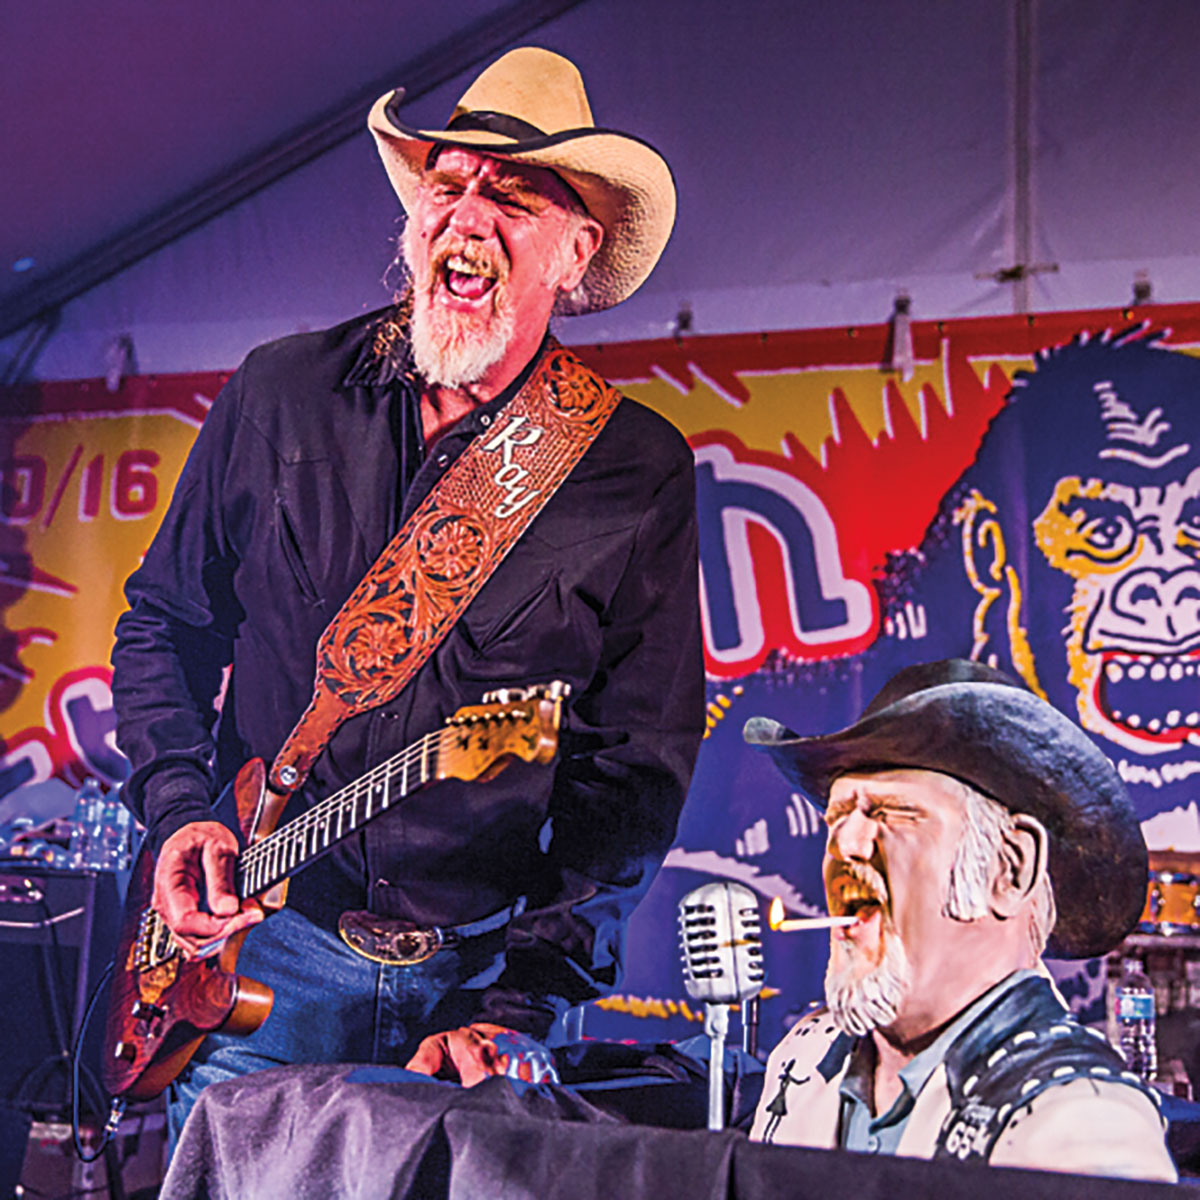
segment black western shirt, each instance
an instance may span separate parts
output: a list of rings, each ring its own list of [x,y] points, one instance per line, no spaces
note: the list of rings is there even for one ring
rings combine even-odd
[[[619,979],[624,925],[672,842],[703,727],[703,672],[699,623],[692,455],[673,426],[628,398],[413,681],[396,699],[341,726],[284,819],[353,781],[497,686],[565,680],[572,688],[558,759],[551,767],[516,763],[490,782],[442,782],[412,794],[293,879],[288,903],[329,928],[342,910],[361,908],[422,923],[457,926],[524,900],[525,911],[508,925],[504,974],[485,994],[480,1018],[543,1035],[557,1009],[609,990]],[[213,799],[249,757],[271,761],[312,696],[316,640],[401,524],[475,437],[493,427],[516,388],[466,416],[425,455],[419,416],[419,392],[403,344],[379,353],[384,318],[376,314],[326,331],[282,339],[253,351],[220,394],[200,432],[159,532],[128,587],[113,657],[119,742],[135,769],[124,793],[156,848],[183,823],[209,818]],[[218,717],[214,704],[226,666],[232,667]]]

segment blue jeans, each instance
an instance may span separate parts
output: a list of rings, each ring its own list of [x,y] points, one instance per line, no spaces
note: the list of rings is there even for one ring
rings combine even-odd
[[[273,1009],[260,1029],[245,1037],[218,1033],[210,1035],[168,1091],[168,1125],[171,1148],[201,1090],[208,1084],[279,1065],[302,1063],[349,1062],[404,1065],[426,1035],[466,1024],[478,1011],[481,990],[497,979],[503,966],[505,932],[503,928],[447,946],[422,963],[409,966],[391,966],[368,960],[349,948],[336,933],[320,928],[287,907],[250,930],[239,956],[237,972],[272,986],[275,994]]]

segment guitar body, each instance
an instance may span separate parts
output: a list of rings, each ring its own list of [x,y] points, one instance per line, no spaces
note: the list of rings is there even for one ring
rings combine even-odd
[[[248,1034],[258,1028],[270,1013],[274,997],[270,987],[236,974],[237,958],[248,929],[236,933],[209,954],[188,959],[174,945],[164,924],[152,910],[155,858],[144,846],[132,872],[117,949],[116,964],[106,1024],[103,1066],[104,1085],[111,1094],[143,1101],[159,1094],[183,1069],[207,1034],[218,1031]],[[234,784],[239,822],[248,841],[259,840],[274,830],[287,799],[266,789],[266,768],[260,759],[244,765]],[[274,911],[284,904],[286,881],[259,898],[264,908]]]

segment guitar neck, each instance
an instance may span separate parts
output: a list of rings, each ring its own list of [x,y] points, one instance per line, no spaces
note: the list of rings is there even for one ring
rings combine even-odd
[[[316,859],[327,850],[421,786],[438,778],[445,729],[427,735],[272,833],[251,844],[239,858],[236,888],[242,899],[260,895]]]

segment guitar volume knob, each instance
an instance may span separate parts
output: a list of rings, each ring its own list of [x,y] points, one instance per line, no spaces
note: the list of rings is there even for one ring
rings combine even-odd
[[[136,1045],[122,1041],[118,1041],[115,1046],[113,1052],[114,1058],[118,1060],[131,1063],[136,1059],[137,1054]]]

